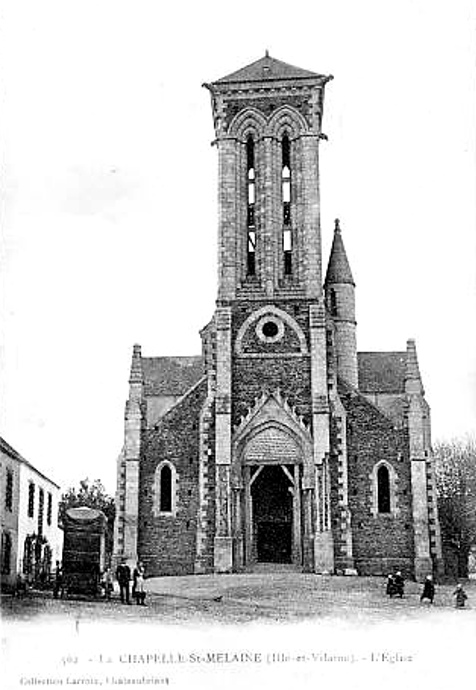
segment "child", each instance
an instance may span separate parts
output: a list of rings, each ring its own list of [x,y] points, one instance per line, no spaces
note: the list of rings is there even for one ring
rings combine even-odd
[[[453,596],[455,596],[455,607],[457,608],[461,608],[465,607],[465,602],[467,598],[467,596],[463,589],[462,585],[458,584],[454,592],[453,591]]]

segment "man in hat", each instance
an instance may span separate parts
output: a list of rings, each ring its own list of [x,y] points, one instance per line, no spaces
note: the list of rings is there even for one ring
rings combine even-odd
[[[131,575],[130,568],[127,564],[126,559],[122,559],[116,570],[116,578],[118,582],[120,590],[120,598],[122,603],[130,604],[130,583]]]

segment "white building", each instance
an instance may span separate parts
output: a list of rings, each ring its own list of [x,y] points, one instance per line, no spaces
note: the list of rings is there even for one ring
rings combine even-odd
[[[58,506],[60,498],[60,487],[38,470],[0,437],[0,504],[1,538],[0,566],[2,587],[10,587],[14,584],[18,573],[22,573],[30,581],[43,579],[54,568],[55,560],[61,560],[62,532],[58,525]]]

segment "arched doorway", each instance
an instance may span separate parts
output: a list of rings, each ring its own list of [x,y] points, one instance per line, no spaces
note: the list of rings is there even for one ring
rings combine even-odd
[[[238,570],[242,568],[253,569],[257,563],[291,564],[297,568],[302,568],[305,543],[303,530],[309,523],[309,510],[304,513],[303,508],[310,505],[303,500],[303,483],[306,470],[312,463],[312,440],[303,426],[296,420],[291,410],[278,391],[259,401],[255,413],[239,431],[234,440],[234,455],[232,473],[232,530],[234,541],[234,567]]]
[[[243,526],[244,538],[244,566],[249,567],[257,563],[291,563],[297,566],[302,566],[301,499],[301,478],[300,465],[268,463],[259,465],[253,464],[244,467],[244,522]]]
[[[255,468],[251,478],[251,496],[253,508],[252,516],[253,524],[254,559],[258,562],[277,563],[291,563],[293,552],[293,487],[292,476],[289,469],[286,474],[284,466],[272,465]]]

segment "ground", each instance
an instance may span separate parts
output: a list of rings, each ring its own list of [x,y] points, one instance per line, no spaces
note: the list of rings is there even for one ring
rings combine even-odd
[[[455,610],[452,594],[455,584],[438,585],[434,606],[418,601],[422,585],[407,581],[404,599],[388,599],[383,578],[319,576],[292,572],[250,574],[152,578],[147,581],[147,607],[121,604],[117,592],[111,601],[55,600],[50,593],[30,592],[23,600],[5,596],[2,601],[2,668],[6,669],[5,683],[2,674],[2,690],[12,690],[55,685],[166,685],[176,689],[235,690],[261,688],[331,688],[353,690],[417,688],[439,690],[458,685],[470,687],[476,636],[476,581],[467,581],[468,608]]]
[[[429,620],[438,613],[453,611],[453,598],[454,584],[438,586],[433,606],[418,601],[422,586],[413,582],[406,582],[404,599],[389,599],[385,594],[385,580],[381,578],[319,576],[292,572],[233,575],[212,575],[152,578],[147,581],[147,607],[121,605],[117,591],[109,602],[100,599],[93,601],[82,599],[54,599],[50,592],[31,592],[21,600],[4,595],[2,603],[3,620],[42,620],[61,618],[88,620],[147,620],[173,624],[180,623],[203,624],[218,623],[226,625],[261,621],[274,622],[296,622],[317,619],[343,619],[357,623],[365,623],[401,620]],[[468,612],[476,616],[476,580],[464,585],[468,595]]]

